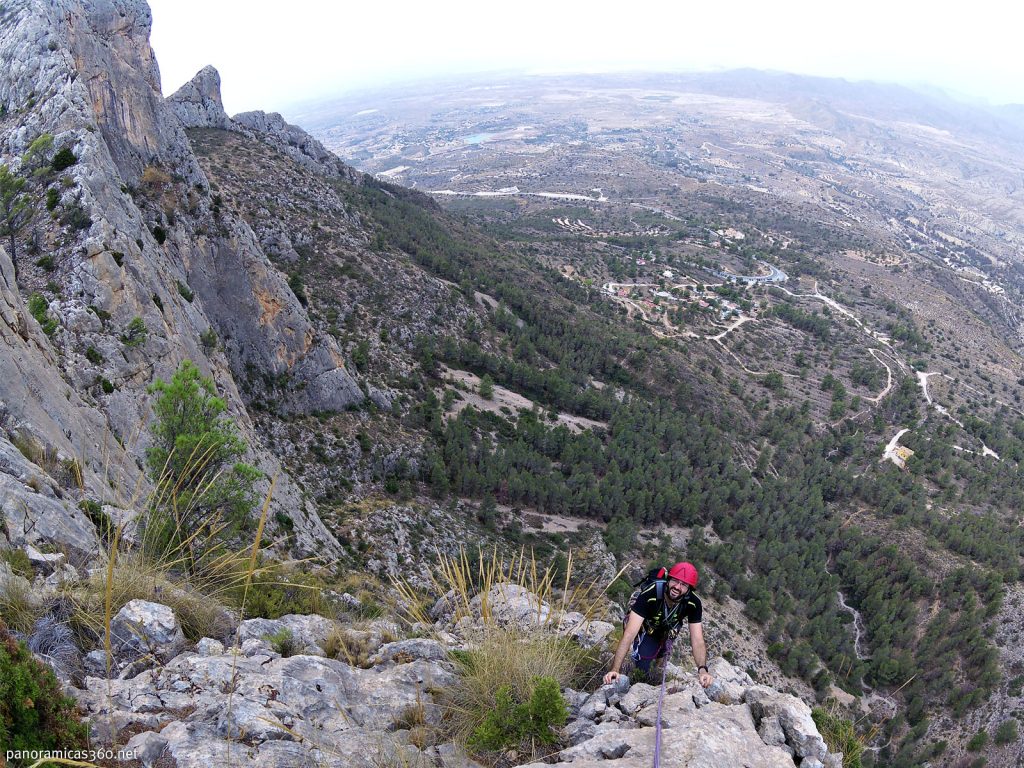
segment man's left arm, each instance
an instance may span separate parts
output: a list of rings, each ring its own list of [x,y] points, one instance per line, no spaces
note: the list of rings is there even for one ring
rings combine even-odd
[[[688,624],[692,651],[694,660],[698,668],[698,678],[703,688],[707,688],[713,683],[713,677],[709,672],[707,668],[707,658],[706,645],[703,635],[702,622]]]

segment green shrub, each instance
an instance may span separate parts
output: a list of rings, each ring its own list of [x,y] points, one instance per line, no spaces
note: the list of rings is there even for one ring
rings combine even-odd
[[[984,729],[980,729],[968,742],[966,747],[969,751],[976,752],[981,751],[986,745],[988,741],[988,734]]]
[[[48,255],[40,258],[36,261],[36,265],[48,272],[52,272],[55,268],[55,264],[52,256]]]
[[[153,236],[157,242],[161,245],[166,241],[167,233],[163,227],[157,225],[153,227],[152,232]]]
[[[283,657],[293,656],[297,649],[292,632],[287,627],[283,627],[275,633],[266,635],[262,638],[269,642],[276,652]]]
[[[187,302],[191,303],[194,299],[194,293],[189,287],[180,281],[176,282],[178,292]]]
[[[358,343],[354,349],[351,356],[354,366],[360,371],[364,371],[367,367],[369,363],[369,345],[367,341],[363,340]]]
[[[92,226],[92,220],[79,201],[67,206],[61,218],[62,223],[76,231],[86,229]]]
[[[121,337],[121,341],[127,346],[132,347],[138,346],[144,343],[148,335],[148,330],[142,318],[136,315],[129,323]]]
[[[46,198],[46,202],[45,204],[48,211],[54,211],[59,203],[60,199],[60,194],[58,190],[54,188],[47,189]]]
[[[79,507],[94,526],[101,541],[105,549],[108,548],[110,543],[113,539],[116,527],[110,517],[103,511],[102,506],[97,500],[85,498],[79,503]]]
[[[34,577],[34,573],[33,568],[26,552],[22,549],[14,548],[15,549],[0,550],[0,561],[6,562],[14,573],[25,578],[31,582]]]
[[[200,334],[200,340],[205,349],[211,350],[216,348],[218,341],[217,335],[212,326],[209,327]]]
[[[90,362],[96,365],[101,365],[104,361],[104,357],[96,348],[90,345],[86,350],[85,355],[87,359]]]
[[[308,306],[308,298],[305,292],[303,281],[300,273],[294,272],[289,276],[288,285],[292,292],[303,306]]]
[[[98,377],[98,383],[105,394],[112,394],[116,389],[113,383],[104,377]]]
[[[480,380],[478,389],[479,395],[483,398],[489,400],[493,398],[494,392],[494,381],[487,373]]]
[[[33,317],[39,324],[44,332],[48,336],[52,336],[58,327],[58,320],[48,313],[48,304],[45,298],[39,293],[34,293],[30,295],[28,303],[28,310]]]
[[[91,304],[86,308],[100,319],[102,323],[106,324],[112,317],[110,313]]]
[[[841,752],[843,756],[843,768],[861,768],[861,756],[864,750],[863,742],[857,733],[852,722],[843,718],[836,712],[817,707],[812,710],[812,717],[830,752]]]
[[[245,611],[246,615],[274,619],[290,614],[306,615],[319,613],[323,606],[320,597],[323,584],[317,581],[314,577],[299,573],[285,574],[278,568],[263,570],[259,576],[252,582],[246,595]],[[236,602],[240,602],[240,595],[235,595]]]
[[[88,729],[78,718],[74,701],[62,694],[60,686],[51,669],[33,657],[23,642],[16,642],[0,620],[0,742],[6,750],[28,750],[84,748],[87,744]]]
[[[151,543],[176,547],[208,526],[209,535],[230,536],[233,531],[224,528],[238,528],[249,522],[249,514],[255,505],[254,484],[263,475],[256,468],[240,461],[247,449],[246,442],[239,437],[237,425],[226,415],[227,404],[217,393],[212,379],[203,376],[193,362],[185,360],[168,383],[158,378],[148,391],[156,396],[153,407],[156,418],[151,430],[153,442],[147,451],[146,459],[149,476],[160,490],[147,527],[157,536]],[[196,546],[190,543],[188,560],[192,559]]]
[[[568,714],[566,704],[556,680],[550,677],[541,677],[536,680],[532,693],[527,701],[518,704],[513,697],[511,687],[507,685],[500,687],[497,692],[495,706],[472,732],[468,744],[474,749],[496,751],[518,747],[525,742],[534,741],[543,744],[553,744],[557,737],[556,730],[565,724]]]
[[[1017,741],[1018,736],[1018,721],[1012,718],[1005,721],[999,725],[994,735],[994,744],[1001,746]]]
[[[78,159],[70,148],[64,147],[55,154],[51,162],[51,168],[56,172],[60,172],[76,164]]]
[[[483,633],[472,650],[455,659],[459,669],[459,680],[444,693],[444,708],[451,739],[478,750],[500,749],[500,745],[515,743],[517,750],[528,755],[533,750],[530,741],[538,745],[553,737],[549,727],[563,722],[558,702],[564,707],[560,692],[561,685],[583,686],[596,665],[590,655],[570,639],[539,633],[524,633],[491,625]]]

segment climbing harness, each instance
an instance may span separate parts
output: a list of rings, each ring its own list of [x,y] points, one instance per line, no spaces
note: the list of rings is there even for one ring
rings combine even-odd
[[[662,710],[666,687],[667,666],[672,653],[672,638],[668,637],[666,646],[665,659],[663,666],[663,670],[658,703],[653,768],[660,768],[660,757],[662,722]]]

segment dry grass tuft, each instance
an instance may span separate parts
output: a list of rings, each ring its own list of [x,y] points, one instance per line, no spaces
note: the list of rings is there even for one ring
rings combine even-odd
[[[30,633],[35,623],[45,611],[45,606],[36,599],[31,586],[26,580],[14,574],[0,571],[0,616],[10,628],[24,634]]]
[[[372,633],[364,631],[337,628],[330,633],[324,642],[323,649],[327,657],[344,661],[353,667],[365,667],[371,654],[375,650]]]
[[[72,623],[81,641],[102,636],[109,621],[128,602],[138,599],[165,604],[172,608],[187,638],[194,641],[204,637],[222,638],[231,632],[233,619],[230,613],[208,594],[196,588],[185,579],[174,575],[159,563],[150,563],[136,553],[129,553],[108,560],[108,568],[103,574],[96,574],[84,585],[69,592],[73,603]]]
[[[438,596],[448,595],[455,622],[474,613],[473,600],[480,595],[480,622],[471,650],[452,654],[460,670],[459,684],[441,693],[445,736],[465,746],[497,704],[497,691],[507,686],[514,700],[521,702],[529,700],[540,678],[552,678],[562,687],[577,685],[582,678],[593,677],[600,661],[596,654],[582,649],[571,637],[556,633],[558,621],[564,613],[573,610],[583,614],[582,624],[591,620],[599,613],[608,585],[576,584],[571,581],[573,558],[569,552],[564,578],[557,584],[558,575],[554,568],[541,566],[532,552],[522,551],[507,561],[499,556],[496,547],[488,558],[481,551],[473,564],[464,550],[455,558],[438,553],[438,571],[430,576],[433,590]],[[531,605],[535,606],[534,621],[525,626],[501,626],[488,599],[491,589],[501,585],[516,585],[531,592]],[[396,581],[395,585],[403,602],[408,620],[433,627],[428,602],[407,581]]]

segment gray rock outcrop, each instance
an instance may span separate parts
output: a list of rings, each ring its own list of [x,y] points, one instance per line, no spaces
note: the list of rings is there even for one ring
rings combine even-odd
[[[0,160],[17,170],[25,149],[42,133],[52,134],[55,148],[71,149],[77,161],[50,182],[59,196],[59,211],[72,210],[81,224],[69,231],[57,217],[36,216],[26,230],[54,262],[48,310],[57,327],[48,337],[24,309],[10,259],[0,253],[0,387],[0,443],[11,440],[14,428],[28,432],[58,461],[79,461],[81,478],[68,499],[56,492],[49,497],[74,521],[74,502],[83,494],[123,507],[135,489],[147,490],[140,471],[150,413],[144,390],[157,376],[167,380],[183,359],[190,359],[215,380],[253,450],[251,462],[268,468],[277,479],[275,510],[289,510],[297,551],[337,556],[342,549],[261,442],[245,412],[243,393],[267,381],[279,383],[285,410],[301,413],[344,409],[365,399],[333,337],[318,332],[282,274],[270,263],[250,225],[227,209],[215,209],[208,181],[194,154],[177,111],[191,104],[194,121],[223,122],[215,71],[205,70],[172,101],[162,98],[158,66],[148,40],[152,19],[144,0],[56,0],[48,3],[8,3],[0,33],[0,59],[9,64],[0,77],[0,100],[5,114]],[[0,471],[5,495],[18,493],[36,519],[52,516],[42,494],[18,490],[19,477]],[[82,550],[96,547],[84,531],[64,531],[61,541]],[[138,344],[125,345],[121,334],[137,317],[147,330]],[[41,467],[32,482],[48,488],[52,467]],[[203,344],[200,336],[213,330],[220,344]]]
[[[233,123],[225,111],[221,98],[221,82],[219,72],[213,66],[207,66],[202,69],[188,82],[167,98],[167,104],[186,128],[205,128],[232,129]]]
[[[234,115],[232,119],[235,125],[242,129],[247,129],[255,133],[259,138],[300,163],[328,175],[338,175],[358,183],[363,176],[344,163],[317,140],[300,127],[287,123],[279,113],[268,113],[261,111],[250,111]]]
[[[119,728],[143,728],[156,735],[136,738],[150,756],[171,755],[180,766],[207,766],[213,755],[220,762],[228,750],[235,750],[239,762],[272,760],[281,765],[369,766],[371,759],[390,749],[409,749],[414,758],[419,752],[387,734],[406,709],[422,707],[427,722],[436,722],[440,714],[430,692],[451,685],[455,678],[447,662],[416,660],[366,669],[353,668],[341,661],[302,655],[285,658],[216,654],[207,646],[208,655],[184,653],[159,669],[148,670],[130,679],[109,681],[94,677],[87,678],[85,690],[75,693],[79,701],[95,719],[98,728],[111,721]]]
[[[457,667],[449,656],[455,640],[408,638],[381,645],[359,665],[320,656],[325,638],[339,625],[321,616],[288,615],[276,620],[252,619],[240,624],[232,647],[208,638],[169,659],[183,641],[170,607],[138,600],[125,605],[113,622],[115,646],[164,658],[164,664],[150,668],[130,667],[108,681],[99,662],[89,665],[98,672],[70,690],[91,720],[94,740],[106,745],[127,729],[143,765],[157,765],[162,758],[174,759],[178,765],[205,768],[212,759],[285,766],[328,766],[370,768],[384,755],[401,765],[477,767],[455,743],[426,746],[412,730],[441,726],[444,691],[457,683]],[[710,665],[717,681],[740,689],[740,699],[729,703],[709,700],[693,674],[673,669],[661,712],[663,764],[690,768],[731,768],[742,765],[777,768],[799,765],[839,766],[842,759],[827,751],[804,702],[752,682],[743,671],[718,658]],[[572,718],[562,733],[563,748],[554,763],[532,763],[529,768],[550,764],[615,768],[647,768],[653,756],[660,687],[644,684],[633,685],[623,676],[616,685],[602,686],[591,692],[564,689]],[[282,658],[265,638],[287,628],[295,651],[313,650]],[[361,630],[345,628],[358,642],[374,645],[372,636],[394,628],[377,622]],[[539,605],[537,596],[503,588],[496,594]],[[125,629],[140,642],[123,639]],[[545,631],[557,631],[553,621]]]
[[[746,674],[722,659],[716,659],[711,666],[717,682],[739,689],[739,699],[728,703],[710,700],[691,673],[675,675],[662,704],[662,764],[690,768],[733,768],[744,765],[766,768],[791,768],[795,765],[841,765],[841,757],[829,753],[810,716],[810,708],[797,698],[754,684]],[[566,726],[564,736],[573,745],[561,751],[555,765],[571,764],[575,768],[648,768],[653,758],[660,688],[638,683],[623,694],[611,686],[605,686],[589,696],[579,708],[575,719]],[[536,768],[553,763],[535,763],[520,768]]]
[[[151,657],[154,662],[170,660],[181,651],[185,643],[185,637],[174,613],[168,606],[143,600],[137,599],[125,604],[112,619],[110,628],[113,651],[119,661],[134,660],[144,656]]]

